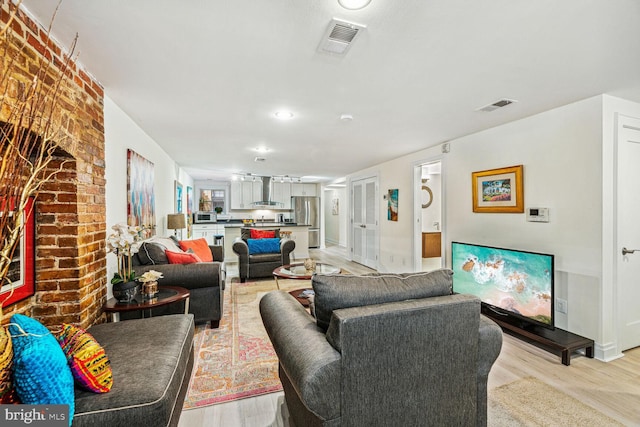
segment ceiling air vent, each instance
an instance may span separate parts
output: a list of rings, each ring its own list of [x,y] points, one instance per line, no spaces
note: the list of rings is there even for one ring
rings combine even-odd
[[[327,30],[323,36],[318,49],[320,52],[338,55],[344,55],[348,50],[359,33],[366,28],[366,26],[333,18],[329,25]]]
[[[496,110],[496,109],[504,107],[513,103],[517,102],[519,101],[504,98],[499,100],[485,106],[476,109],[476,111],[490,112]]]
[[[266,160],[266,158],[262,157],[255,157],[254,162],[265,162]]]

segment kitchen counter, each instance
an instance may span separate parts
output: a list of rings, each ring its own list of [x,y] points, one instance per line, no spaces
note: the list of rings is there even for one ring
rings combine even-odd
[[[218,222],[217,225],[222,225],[226,228],[265,228],[288,227],[307,227],[310,226],[305,224],[289,223],[259,222],[251,224],[238,223],[230,222],[229,223],[225,222]]]

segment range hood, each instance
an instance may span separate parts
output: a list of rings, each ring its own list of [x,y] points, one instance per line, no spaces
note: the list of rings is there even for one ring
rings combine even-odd
[[[270,176],[262,176],[262,190],[261,199],[252,203],[252,206],[257,207],[282,207],[285,205],[280,202],[276,202],[271,200],[271,180],[272,180]]]

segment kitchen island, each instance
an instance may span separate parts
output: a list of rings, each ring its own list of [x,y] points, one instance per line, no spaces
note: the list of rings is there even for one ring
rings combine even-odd
[[[282,223],[278,223],[271,221],[267,221],[249,224],[245,224],[241,222],[220,222],[217,224],[224,224],[225,234],[224,240],[225,252],[225,262],[237,262],[237,255],[233,252],[232,248],[234,240],[240,237],[242,228],[263,230],[278,229],[282,232],[290,232],[290,239],[296,241],[296,246],[291,255],[291,259],[304,259],[309,257],[308,246],[309,248],[308,234],[309,226],[304,224],[298,224],[286,222]]]

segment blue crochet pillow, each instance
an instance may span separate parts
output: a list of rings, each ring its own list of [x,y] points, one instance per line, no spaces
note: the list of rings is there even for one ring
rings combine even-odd
[[[249,251],[249,254],[274,253],[280,253],[280,238],[262,238],[260,239],[247,239],[247,243]]]
[[[71,425],[74,412],[74,380],[66,358],[57,340],[47,328],[36,320],[20,314],[14,314],[11,318],[9,327],[14,351],[13,380],[19,398],[23,404],[64,404],[69,405],[69,425]]]

